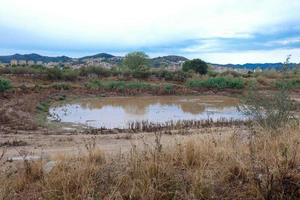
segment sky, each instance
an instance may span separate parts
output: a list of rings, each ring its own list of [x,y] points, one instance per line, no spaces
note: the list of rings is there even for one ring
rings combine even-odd
[[[7,55],[17,53],[37,53],[50,56],[61,55],[77,57],[104,52],[116,55],[122,55],[134,51],[143,51],[152,57],[167,55],[180,55],[189,58],[200,58],[208,62],[224,64],[233,63],[283,62],[288,55],[292,55],[291,62],[300,62],[300,0],[75,0],[0,0],[0,55]]]

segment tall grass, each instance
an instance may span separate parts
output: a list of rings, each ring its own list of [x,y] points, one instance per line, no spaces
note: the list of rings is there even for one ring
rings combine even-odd
[[[260,137],[251,138],[237,132],[232,134],[214,135],[196,135],[177,141],[174,145],[164,146],[162,134],[156,133],[153,142],[140,148],[133,145],[131,149],[127,154],[107,155],[97,148],[93,142],[87,144],[87,154],[78,156],[57,158],[53,168],[45,170],[45,161],[25,161],[23,167],[9,176],[2,174],[0,178],[0,199],[120,199],[171,200],[218,199],[243,199],[247,200],[260,199],[300,199],[300,172],[299,137],[300,131],[299,127],[295,129],[287,129],[280,135],[273,137],[267,132],[262,133]]]
[[[188,87],[192,88],[196,88],[223,89],[229,88],[234,89],[240,89],[244,88],[244,82],[242,79],[238,78],[219,77],[215,77],[217,78],[209,78],[205,80],[195,80],[197,79],[187,81],[186,84]]]

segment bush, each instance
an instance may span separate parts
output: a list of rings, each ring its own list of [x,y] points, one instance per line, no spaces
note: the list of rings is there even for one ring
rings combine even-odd
[[[150,71],[145,69],[146,70],[140,70],[132,71],[132,76],[135,78],[139,78],[143,79],[144,78],[148,78],[150,75]]]
[[[0,73],[1,74],[14,74],[18,75],[25,74],[44,74],[45,69],[41,67],[37,68],[37,67],[16,66],[17,67],[9,67],[1,68]]]
[[[187,81],[186,85],[191,88],[207,88],[222,89],[229,88],[236,89],[240,89],[244,88],[244,83],[242,79],[236,78],[231,78],[219,77],[217,78],[209,78],[206,80],[191,80]]]
[[[170,94],[174,93],[174,86],[171,84],[168,84],[164,85],[164,92],[168,94]]]
[[[215,71],[209,70],[208,72],[208,76],[212,77],[216,77],[219,73]]]
[[[239,111],[243,113],[244,115],[249,117],[255,122],[262,127],[268,129],[277,130],[278,128],[286,126],[291,119],[295,119],[293,111],[297,108],[295,103],[291,99],[286,88],[282,88],[280,91],[274,94],[268,95],[258,92],[253,89],[249,92],[248,96],[242,101],[243,105],[238,107]]]
[[[82,76],[86,76],[93,75],[93,74],[99,77],[109,77],[111,75],[111,71],[108,69],[102,68],[104,67],[88,66],[90,67],[85,67],[81,68],[79,73],[81,77]]]
[[[12,88],[11,83],[9,80],[3,79],[0,77],[0,92],[3,92],[8,90]]]
[[[100,80],[92,80],[85,84],[85,86],[89,89],[98,89],[102,87],[103,87],[103,86]]]
[[[300,79],[297,79],[293,80],[279,81],[275,83],[275,87],[280,88],[284,88],[291,89],[300,88]]]
[[[208,70],[208,66],[205,62],[200,59],[192,59],[194,60],[189,60],[185,62],[184,63],[182,69],[183,71],[188,72],[190,70],[192,70],[197,73],[202,74],[206,74]]]
[[[54,68],[47,69],[47,75],[48,79],[53,80],[61,80],[63,77],[63,71],[59,68],[56,67]]]
[[[62,78],[67,81],[73,81],[77,80],[79,75],[79,71],[77,70],[67,69],[63,71]]]
[[[160,70],[158,71],[153,71],[152,74],[156,77],[160,79],[164,79],[168,81],[177,81],[182,82],[186,81],[186,80],[188,77],[188,73],[181,71],[177,71],[173,72],[165,70]]]

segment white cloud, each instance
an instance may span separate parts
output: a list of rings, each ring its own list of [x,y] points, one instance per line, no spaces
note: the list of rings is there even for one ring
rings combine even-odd
[[[300,37],[290,37],[292,38],[288,38],[277,40],[271,41],[265,44],[266,46],[281,45],[287,45],[291,44],[300,43]]]
[[[261,63],[270,62],[268,63],[277,62],[284,62],[286,59],[288,55],[292,55],[290,62],[300,63],[300,49],[295,48],[297,49],[277,49],[273,50],[251,51],[235,52],[225,53],[227,52],[221,53],[215,53],[195,54],[190,56],[193,57],[199,57],[203,58],[206,62],[210,62],[214,63],[225,64],[231,63],[232,64],[256,63]]]
[[[197,56],[201,52],[212,52],[216,49],[220,50],[220,46],[215,38],[249,38],[258,33],[271,34],[281,29],[283,24],[296,23],[300,18],[300,0],[294,0],[241,0],[136,0],[45,0],[0,0],[0,28],[5,25],[33,35],[35,37],[60,46],[63,44],[70,45],[78,50],[87,46],[98,47],[109,47],[123,50],[127,48],[136,48],[157,46],[192,39],[204,38],[205,40],[184,48],[182,52]],[[206,54],[212,58],[214,54]],[[226,51],[223,57],[227,57]]]
[[[181,1],[177,0],[154,0],[150,1],[140,0],[99,0],[87,0],[83,1],[65,0],[28,0],[24,1],[16,0],[1,0],[0,15],[1,22],[15,26],[19,26],[27,30],[54,38],[59,37],[73,41],[84,41],[110,43],[110,42],[128,45],[134,44],[139,45],[146,45],[150,43],[160,43],[166,40],[175,40],[179,38],[212,37],[232,37],[259,31],[265,32],[260,28],[300,17],[298,10],[300,7],[300,1],[296,0],[290,0],[288,4],[283,0],[212,0],[208,1],[190,0]]]

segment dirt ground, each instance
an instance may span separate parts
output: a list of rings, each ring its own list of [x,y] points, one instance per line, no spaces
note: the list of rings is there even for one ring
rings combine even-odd
[[[86,146],[95,144],[97,148],[108,154],[125,153],[127,152],[134,146],[141,148],[144,146],[150,145],[151,146],[155,144],[156,135],[153,133],[140,133],[136,134],[130,133],[125,133],[105,135],[96,135],[70,134],[56,135],[34,134],[29,134],[7,134],[6,135],[0,134],[0,141],[11,145],[6,146],[6,151],[4,159],[9,162],[13,162],[22,158],[26,154],[29,159],[37,159],[39,158],[50,159],[55,156],[60,155],[75,155],[84,153],[87,151]],[[189,130],[189,134],[182,135],[178,134],[166,135],[168,134],[162,134],[161,139],[161,144],[166,147],[167,146],[173,145],[180,141],[195,139],[208,136],[217,137],[236,133],[238,134],[243,133],[247,133],[247,128],[229,127],[220,127],[218,128],[204,128],[196,130]]]

